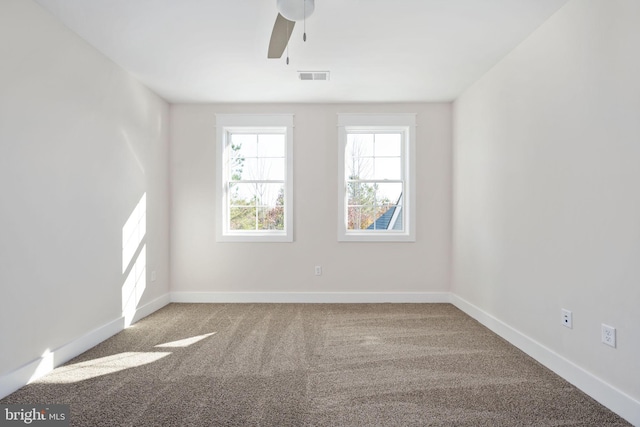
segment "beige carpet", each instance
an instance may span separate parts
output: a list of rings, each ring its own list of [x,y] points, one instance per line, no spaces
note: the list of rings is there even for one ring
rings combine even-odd
[[[0,403],[70,403],[74,426],[525,426],[629,426],[626,422],[452,306],[451,304],[171,304],[42,378],[0,401]]]

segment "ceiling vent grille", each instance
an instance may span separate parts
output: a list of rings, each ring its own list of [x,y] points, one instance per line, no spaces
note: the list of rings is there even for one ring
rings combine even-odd
[[[317,80],[320,81],[328,81],[330,75],[329,71],[299,71],[298,74],[300,80],[307,81]]]

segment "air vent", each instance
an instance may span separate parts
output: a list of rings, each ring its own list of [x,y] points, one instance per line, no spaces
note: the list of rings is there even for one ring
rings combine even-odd
[[[309,81],[314,80],[325,81],[329,80],[329,75],[330,75],[329,71],[299,71],[298,74],[299,74],[299,78],[300,80]]]

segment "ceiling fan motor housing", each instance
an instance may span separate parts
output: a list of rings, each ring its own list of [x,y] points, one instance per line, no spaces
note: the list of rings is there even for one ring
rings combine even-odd
[[[277,0],[277,9],[282,16],[291,21],[299,21],[308,18],[313,13],[315,5],[315,0]]]

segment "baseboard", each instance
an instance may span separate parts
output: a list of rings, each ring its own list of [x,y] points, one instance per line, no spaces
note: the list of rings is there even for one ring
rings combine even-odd
[[[171,302],[184,303],[446,303],[450,302],[450,292],[322,292],[220,292],[171,292]]]
[[[640,426],[640,402],[597,377],[567,359],[508,325],[486,312],[455,294],[451,294],[450,302],[458,308],[545,366],[596,400],[634,425]]]
[[[14,370],[0,376],[0,399],[5,397],[31,382],[36,380],[54,369],[102,342],[126,328],[124,317],[120,317],[89,332],[29,362]],[[133,318],[135,322],[161,308],[170,302],[169,294],[166,294],[138,308]]]
[[[143,318],[151,314],[167,305],[171,302],[170,294],[167,293],[151,301],[136,309],[136,311],[133,317],[132,324],[137,322]]]

